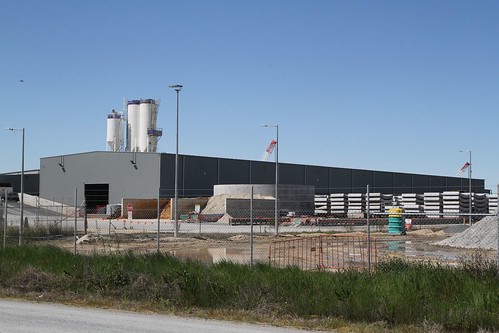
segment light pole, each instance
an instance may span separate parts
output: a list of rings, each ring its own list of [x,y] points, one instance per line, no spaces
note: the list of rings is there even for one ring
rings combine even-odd
[[[179,93],[183,86],[178,84],[168,86],[176,91],[176,142],[175,165],[175,183],[174,187],[175,189],[174,212],[174,221],[175,219],[174,228],[174,237],[177,237],[178,231],[177,211],[178,203],[178,156],[179,122]]]
[[[279,126],[278,124],[272,125],[267,124],[263,124],[260,126],[267,127],[271,127],[276,128],[276,146],[275,167],[275,235],[278,235],[279,218],[278,203],[278,194],[279,172],[279,165],[278,154],[280,142],[279,141]]]
[[[469,223],[471,226],[472,222],[472,153],[471,149],[469,150],[461,150],[458,152],[468,152],[469,154],[468,176],[469,184]]]
[[[19,237],[19,245],[22,245],[23,235],[23,230],[24,208],[24,158],[25,152],[24,154],[25,140],[25,129],[24,127],[22,128],[8,128],[8,130],[13,131],[22,131],[22,161],[21,178],[20,185],[21,189],[20,208],[20,216]]]

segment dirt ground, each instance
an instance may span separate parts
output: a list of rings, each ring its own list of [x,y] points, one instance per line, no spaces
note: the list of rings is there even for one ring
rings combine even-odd
[[[476,254],[477,250],[456,248],[436,245],[435,243],[450,236],[441,230],[420,229],[418,230],[410,231],[405,235],[392,235],[385,233],[373,233],[372,238],[377,242],[377,254],[379,259],[390,258],[403,258],[418,261],[428,261],[453,264],[471,258]],[[159,247],[160,252],[169,254],[184,258],[199,260],[206,263],[214,263],[224,260],[240,263],[248,263],[251,255],[249,235],[245,234],[236,235],[220,234],[214,234],[198,236],[186,235],[180,235],[176,238],[172,235],[160,234]],[[128,252],[139,253],[152,253],[158,250],[158,240],[156,234],[140,234],[115,234],[111,236],[93,234],[89,234],[79,237],[76,243],[76,251],[80,254]],[[254,235],[253,255],[254,261],[269,262],[269,247],[272,242],[280,240],[319,236],[325,233],[308,233],[304,234]],[[47,241],[49,244],[61,247],[69,251],[74,251],[74,238],[67,238]],[[492,259],[496,257],[496,251],[480,251],[484,257]],[[362,233],[354,233],[358,235],[366,235]]]

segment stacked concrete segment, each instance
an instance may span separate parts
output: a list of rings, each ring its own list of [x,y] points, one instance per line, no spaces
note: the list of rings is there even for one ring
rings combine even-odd
[[[473,196],[473,212],[476,213],[488,213],[489,211],[489,201],[487,195],[485,194],[474,193]]]
[[[370,193],[369,204],[369,208],[371,212],[387,212],[386,207],[392,205],[393,195],[391,194],[374,193]]]
[[[473,193],[466,193],[462,192],[461,194],[460,192],[460,212],[463,213],[468,213],[472,210],[473,204]],[[470,204],[470,197],[471,199],[471,207]]]
[[[348,197],[348,209],[347,213],[349,217],[363,217],[363,212],[364,214],[366,205],[365,203],[365,194],[361,193],[349,193],[347,199]]]
[[[413,193],[406,193],[402,194],[402,208],[403,206],[405,212],[408,213],[419,213],[423,212],[424,204],[424,200],[422,195]]]
[[[442,194],[438,192],[425,192],[423,196],[424,198],[424,211],[428,217],[440,217],[443,209],[443,205]]]
[[[381,194],[379,193],[370,193],[369,196],[369,201],[366,201],[366,205],[370,206],[369,207],[370,212],[381,212]]]
[[[339,215],[343,215],[347,214],[348,209],[348,205],[347,196],[345,193],[334,193],[329,195],[330,204],[331,214]]]
[[[497,212],[498,204],[498,196],[497,194],[491,195],[493,194],[490,194],[486,197],[488,197],[488,201],[489,213],[493,213]]]
[[[329,199],[328,195],[315,195],[314,200],[314,204],[315,208],[314,212],[319,215],[324,214],[329,214]]]
[[[461,212],[460,203],[461,199],[460,192],[458,191],[446,191],[442,193],[443,205],[443,213],[444,213],[446,217],[458,217]]]

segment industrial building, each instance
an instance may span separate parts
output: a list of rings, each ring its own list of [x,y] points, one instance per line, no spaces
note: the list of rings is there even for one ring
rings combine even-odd
[[[25,193],[61,203],[73,203],[76,188],[79,197],[85,200],[87,208],[91,209],[96,207],[120,203],[123,198],[148,199],[174,197],[175,167],[175,155],[168,153],[157,153],[157,144],[162,135],[162,129],[157,127],[159,100],[149,99],[125,101],[124,111],[120,113],[113,110],[107,117],[106,151],[98,151],[41,158],[39,171],[25,172]],[[279,163],[279,184],[289,191],[290,185],[312,187],[315,195],[327,195],[337,193],[365,193],[368,184],[372,193],[387,193],[392,194],[455,191],[469,192],[468,179],[452,177],[310,165]],[[214,185],[237,184],[275,184],[275,163],[262,161],[183,155],[179,155],[178,190],[180,198],[213,196]],[[15,192],[20,192],[20,172],[0,175],[0,183],[11,184]],[[486,192],[483,179],[472,179],[472,192],[479,193]],[[278,143],[274,140],[270,145]]]
[[[57,201],[72,202],[75,188],[82,196],[95,198],[92,202],[87,202],[88,207],[120,203],[122,198],[157,198],[158,194],[165,198],[174,196],[175,163],[175,154],[159,153],[97,151],[78,154],[42,158],[40,162],[40,197]],[[368,184],[371,192],[395,194],[454,191],[469,191],[468,179],[464,178],[332,167],[297,164],[279,163],[279,183],[285,185],[307,185],[315,187],[315,194],[348,193],[365,193]],[[179,197],[213,196],[213,185],[226,184],[275,184],[275,163],[270,162],[184,155],[179,155],[178,185]],[[485,193],[484,180],[472,179],[472,192]]]

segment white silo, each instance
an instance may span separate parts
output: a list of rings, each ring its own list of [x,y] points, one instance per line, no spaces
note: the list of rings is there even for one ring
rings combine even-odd
[[[119,113],[112,109],[112,113],[108,114],[107,121],[107,135],[106,139],[107,143],[107,151],[121,151],[123,148],[123,115]]]
[[[153,120],[153,114],[154,114],[153,110],[155,107],[155,101],[151,99],[147,99],[145,100],[141,100],[140,106],[139,127],[139,139],[138,141],[139,151],[146,152],[150,151],[149,148],[149,142],[148,129],[154,128],[153,123],[156,120]]]
[[[138,100],[127,101],[127,145],[128,151],[139,151],[139,146],[140,124],[140,116],[139,118],[140,110],[140,101]]]

